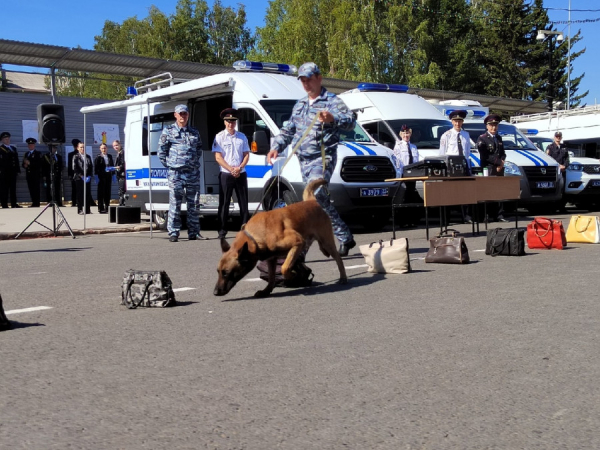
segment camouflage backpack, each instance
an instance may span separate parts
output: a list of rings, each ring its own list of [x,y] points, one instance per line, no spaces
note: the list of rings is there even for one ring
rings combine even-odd
[[[122,289],[122,304],[126,306],[130,309],[134,309],[139,306],[144,307],[164,307],[175,306],[176,302],[172,286],[171,280],[165,271],[153,271],[127,270],[123,278]]]

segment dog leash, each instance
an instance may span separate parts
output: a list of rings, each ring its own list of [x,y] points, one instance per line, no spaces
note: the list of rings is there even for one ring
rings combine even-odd
[[[276,180],[278,181],[278,189],[279,185],[280,175],[283,170],[287,164],[291,159],[298,149],[300,145],[307,136],[318,119],[319,114],[315,114],[315,116],[300,138],[295,145],[284,163],[279,171],[278,175],[275,177],[273,179],[263,195],[261,199],[258,203],[257,207],[253,214],[256,214],[262,203],[269,193],[273,185]],[[322,131],[321,140],[321,152],[323,163],[323,171],[325,171],[325,152],[323,138],[323,133]],[[320,125],[323,132],[324,127],[324,124]]]

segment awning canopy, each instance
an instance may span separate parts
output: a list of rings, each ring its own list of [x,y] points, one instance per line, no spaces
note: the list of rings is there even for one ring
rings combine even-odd
[[[0,39],[0,63],[23,66],[51,68],[63,70],[127,76],[141,78],[148,78],[168,71],[175,79],[193,79],[220,73],[234,72],[232,67],[192,62],[168,60],[138,56],[107,53],[81,49]],[[447,91],[428,89],[410,88],[409,93],[417,94],[427,99],[443,100],[460,99],[468,99],[478,101],[484,106],[511,113],[538,113],[547,111],[547,103]],[[323,83],[331,92],[340,93],[357,87],[358,82],[331,78],[326,78]]]

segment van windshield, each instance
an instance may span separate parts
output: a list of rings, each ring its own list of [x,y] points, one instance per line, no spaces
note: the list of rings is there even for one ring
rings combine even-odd
[[[276,124],[278,128],[282,128],[290,118],[293,107],[297,102],[294,100],[261,100],[260,103],[265,110]],[[340,141],[345,141],[367,143],[372,142],[365,130],[357,123],[353,131],[340,131]]]
[[[388,120],[387,122],[394,132],[396,136],[399,136],[400,129],[405,124],[412,129],[411,143],[417,146],[418,149],[439,149],[440,145],[440,139],[443,134],[451,128],[451,124],[449,121],[442,119],[399,119],[395,120]]]
[[[539,149],[514,126],[510,124],[499,123],[498,133],[502,138],[505,150],[520,150],[524,149],[534,151],[539,151]],[[468,132],[473,142],[477,142],[480,135],[486,132],[486,125],[482,123],[463,123],[463,129]]]

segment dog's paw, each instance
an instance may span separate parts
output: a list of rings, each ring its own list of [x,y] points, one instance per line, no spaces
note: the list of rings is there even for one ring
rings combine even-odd
[[[257,291],[254,295],[255,298],[264,298],[268,296],[269,296],[272,291],[269,289],[262,289],[264,290]]]
[[[347,284],[348,282],[348,280],[345,276],[344,278],[340,278],[338,282],[338,284]]]

